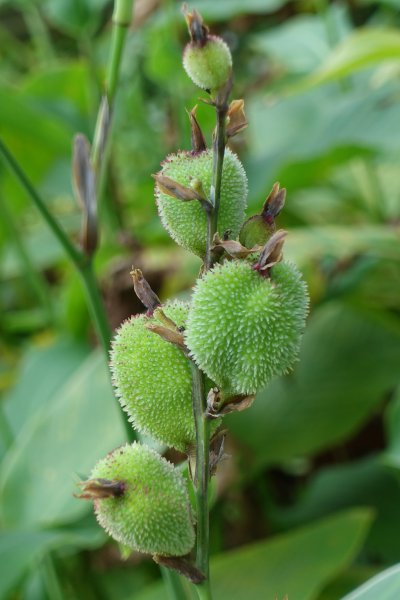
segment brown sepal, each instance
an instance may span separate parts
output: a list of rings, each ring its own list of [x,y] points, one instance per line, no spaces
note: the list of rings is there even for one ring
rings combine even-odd
[[[187,111],[188,116],[190,121],[191,131],[191,143],[193,152],[198,153],[205,151],[207,149],[207,145],[202,131],[196,117],[197,105],[190,111]]]
[[[193,178],[193,185],[190,187],[184,186],[167,176],[160,174],[153,174],[152,176],[155,180],[160,191],[168,196],[169,196],[184,202],[196,200],[200,202],[204,209],[208,211],[212,209],[212,205],[206,197],[205,193],[202,187],[201,181]]]
[[[192,43],[198,45],[196,46],[202,47],[206,44],[208,37],[209,32],[208,28],[204,23],[202,16],[194,9],[193,12],[189,12],[188,6],[185,2],[181,9],[186,21],[191,39]]]
[[[220,391],[216,388],[212,388],[209,393],[207,399],[207,405],[206,416],[209,418],[217,418],[233,412],[240,412],[248,408],[253,404],[256,395],[236,395],[225,399]]]
[[[176,324],[176,323],[165,314],[161,307],[157,307],[153,314],[153,316],[161,323],[150,323],[146,324],[146,328],[158,335],[168,342],[178,346],[187,353],[187,349],[184,341],[184,337],[181,329]]]
[[[282,251],[287,232],[284,230],[278,230],[268,241],[261,252],[258,262],[253,267],[254,270],[259,271],[262,275],[268,276],[269,272],[268,273],[269,268],[282,260],[283,256]]]
[[[207,406],[206,412],[206,416],[210,418],[217,418],[219,415],[219,411],[221,407],[223,402],[223,398],[219,388],[215,387],[210,389],[209,393],[208,393],[206,402]]]
[[[145,325],[147,329],[158,335],[163,339],[168,342],[178,346],[181,348],[186,350],[186,346],[185,346],[183,334],[181,332],[173,330],[160,324],[149,323]]]
[[[147,281],[143,276],[141,269],[134,269],[132,266],[132,271],[130,272],[133,282],[134,290],[137,296],[147,309],[151,313],[159,306],[161,305],[161,301],[152,289]]]
[[[262,210],[261,215],[266,222],[270,225],[274,225],[274,221],[283,208],[285,203],[286,195],[286,189],[284,188],[280,189],[280,185],[278,181],[273,185],[272,189],[265,202]]]
[[[82,248],[87,256],[92,256],[97,247],[98,241],[97,214],[96,184],[94,171],[90,157],[91,148],[89,142],[83,134],[79,133],[74,138],[73,145],[72,176],[75,194],[83,213],[82,223],[81,244]]]
[[[122,496],[126,489],[126,484],[122,481],[118,481],[99,478],[95,479],[91,479],[84,482],[80,482],[78,485],[82,488],[82,494],[74,494],[75,497],[79,499],[97,500],[114,497],[114,498]]]
[[[245,258],[251,254],[257,252],[261,250],[261,246],[254,246],[253,248],[249,249],[242,245],[239,241],[231,240],[220,239],[218,233],[215,233],[213,240],[213,245],[211,249],[213,251],[217,250],[221,250],[225,251],[228,255],[234,258],[240,259]]]
[[[245,114],[244,109],[244,99],[237,99],[239,100],[234,100],[230,103],[227,114],[227,120],[226,135],[228,139],[234,136],[238,133],[246,128],[248,124]]]
[[[229,457],[224,451],[224,445],[226,433],[226,429],[216,434],[212,439],[210,443],[209,464],[210,476],[214,476],[217,470],[218,464]]]
[[[205,576],[191,561],[184,557],[163,556],[157,555],[153,555],[153,560],[158,564],[174,570],[189,579],[192,583],[196,584],[200,584],[206,579]]]

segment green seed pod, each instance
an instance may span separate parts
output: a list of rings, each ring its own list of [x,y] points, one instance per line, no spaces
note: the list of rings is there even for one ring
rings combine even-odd
[[[163,225],[177,243],[200,257],[204,257],[206,250],[207,222],[205,211],[199,202],[195,200],[185,202],[164,194],[156,184],[156,197],[158,209]],[[247,196],[247,178],[242,165],[237,156],[227,149],[225,154],[222,177],[220,204],[218,220],[218,232],[222,235],[227,230],[231,230],[231,237],[236,238],[243,223]],[[161,174],[166,176],[185,186],[189,186],[194,179],[209,197],[212,177],[212,166],[213,158],[210,149],[199,153],[182,152],[168,156],[162,167]]]
[[[239,235],[240,242],[247,248],[252,248],[257,245],[264,246],[276,230],[275,219],[282,209],[284,205],[286,196],[286,188],[280,189],[279,183],[275,183],[263,206],[261,213],[252,216],[244,223]]]
[[[226,84],[231,76],[232,68],[232,57],[229,49],[226,44],[220,37],[209,35],[208,27],[204,24],[202,16],[195,10],[191,13],[184,7],[183,11],[186,19],[191,40],[185,48],[183,56],[183,64],[186,71],[189,76],[196,85],[205,90],[216,91]]]
[[[297,268],[291,263],[279,262],[270,269],[270,278],[265,278],[246,261],[227,261],[207,273],[196,285],[187,322],[186,343],[199,367],[220,386],[225,394],[253,394],[274,376],[287,372],[296,360],[308,308],[308,297],[306,287]]]
[[[232,68],[232,58],[230,50],[226,43],[220,37],[214,36],[208,36],[204,45],[199,45],[191,41],[185,48],[183,56],[183,65],[185,70],[196,86],[206,90],[216,90],[222,87],[228,80],[230,76]]]
[[[140,552],[165,556],[185,556],[193,547],[195,539],[186,484],[179,470],[153,450],[145,446],[135,443],[117,449],[98,462],[91,474],[91,479],[83,485],[83,497],[94,499],[95,513],[100,524],[116,541]]]
[[[133,425],[136,429],[150,435],[157,440],[184,452],[188,451],[195,441],[195,430],[191,400],[192,386],[190,363],[179,347],[163,339],[156,333],[148,329],[147,325],[162,325],[155,316],[137,315],[126,321],[117,332],[111,351],[111,368],[117,395],[122,406],[128,414]],[[163,310],[164,314],[175,322],[178,327],[185,325],[188,309],[186,303],[174,302],[164,305]]]

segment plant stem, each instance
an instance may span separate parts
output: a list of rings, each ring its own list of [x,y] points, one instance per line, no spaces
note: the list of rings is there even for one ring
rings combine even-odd
[[[16,222],[13,214],[8,205],[6,198],[0,196],[0,211],[4,228],[6,234],[14,245],[15,249],[19,256],[20,261],[23,268],[26,280],[30,284],[32,291],[42,305],[47,315],[48,324],[54,321],[54,314],[50,295],[48,285],[41,273],[37,271],[32,261],[28,251],[20,234],[19,228]]]
[[[228,100],[232,85],[232,80],[231,78],[217,96],[215,101],[216,117],[216,127],[213,136],[213,158],[212,175],[210,193],[210,201],[213,206],[212,212],[207,212],[207,227],[206,254],[204,262],[205,271],[211,268],[215,258],[211,250],[214,236],[218,229],[218,223],[224,158],[226,143],[226,119],[229,106]],[[225,232],[218,232],[222,234]]]
[[[226,117],[228,109],[228,105],[226,99],[222,102],[216,104],[217,121],[213,139],[213,161],[212,180],[210,196],[211,201],[214,207],[213,216],[213,235],[218,229],[218,221],[220,202],[223,165],[225,152],[226,140],[225,128],[226,130]]]
[[[0,139],[0,152],[17,179],[25,190],[38,209],[80,274],[87,298],[89,308],[94,324],[98,338],[101,343],[106,356],[107,361],[109,357],[109,353],[111,333],[93,270],[91,259],[85,255],[75,247],[58,223],[49,211],[45,203],[11,153]],[[123,414],[123,421],[128,439],[132,441],[134,438],[134,431]]]
[[[209,576],[209,509],[208,502],[209,464],[209,439],[210,435],[209,426],[209,421],[205,417],[205,396],[204,379],[203,375],[194,362],[191,362],[192,380],[192,397],[196,434],[196,465],[194,483],[196,490],[197,520],[196,553],[196,567],[206,576],[206,580],[201,584],[196,587],[200,599],[212,600]]]
[[[168,596],[172,600],[188,600],[188,596],[184,588],[181,580],[179,575],[174,571],[166,567],[160,566],[160,569],[165,586],[167,590]]]
[[[206,271],[211,268],[213,260],[211,248],[212,248],[213,238],[213,223],[214,209],[210,210],[206,210],[207,233],[206,242],[206,252],[204,260],[204,270]]]
[[[43,560],[43,564],[45,584],[48,595],[52,600],[63,600],[64,596],[63,592],[61,588],[51,555],[47,553],[47,556]]]
[[[23,16],[34,44],[36,47],[37,56],[40,62],[47,64],[54,60],[54,51],[48,29],[40,11],[39,5],[35,2],[25,3],[22,13]]]
[[[53,232],[55,236],[63,247],[65,252],[77,268],[80,270],[86,259],[82,253],[78,250],[70,240],[67,235],[52,215],[43,200],[34,187],[14,157],[0,138],[0,153],[19,182],[36,206],[49,227]]]
[[[133,0],[116,0],[114,5],[113,20],[114,24],[110,58],[108,65],[108,69],[106,81],[106,90],[110,106],[114,98],[117,86],[122,55],[127,31],[130,25],[132,20]]]
[[[95,276],[92,261],[88,261],[80,270],[80,273],[87,297],[87,302],[96,331],[103,348],[107,361],[109,358],[109,354],[111,338],[111,331],[104,308],[103,303]]]
[[[209,521],[208,488],[210,476],[209,462],[210,440],[210,422],[205,416],[206,404],[204,382],[204,376],[195,364],[191,361],[192,377],[192,397],[196,434],[196,470],[194,480],[196,491],[197,518],[196,555],[196,566],[206,577],[205,581],[196,587],[200,600],[212,600],[209,573]],[[210,199],[213,209],[207,212],[207,227],[206,254],[204,262],[204,269],[208,270],[212,265],[214,258],[211,251],[213,237],[217,231],[221,192],[223,165],[226,143],[226,119],[229,106],[228,100],[232,85],[231,78],[220,91],[215,100],[216,118],[216,126],[213,137],[213,161]]]
[[[9,423],[9,421],[5,411],[4,401],[0,401],[0,431],[1,437],[4,447],[8,450],[11,446],[14,440],[14,434]]]
[[[118,83],[122,56],[126,38],[127,31],[131,23],[133,6],[133,0],[116,0],[114,4],[112,38],[110,55],[107,68],[107,72],[105,84],[105,92],[108,104],[108,108],[111,116]],[[102,182],[106,160],[101,160],[99,155],[102,149],[98,142],[102,136],[98,133],[102,126],[103,116],[101,106],[97,116],[92,153],[92,162],[96,171],[99,171],[98,181],[100,190],[105,186]],[[100,168],[98,166],[102,163]]]

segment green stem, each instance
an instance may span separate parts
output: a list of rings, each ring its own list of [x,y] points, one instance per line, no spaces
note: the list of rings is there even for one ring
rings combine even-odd
[[[330,8],[328,0],[315,0],[316,9],[324,23],[325,27],[327,40],[330,47],[334,48],[338,41],[338,33],[336,29],[336,26],[330,13]]]
[[[209,521],[208,488],[210,476],[209,461],[210,439],[210,426],[209,421],[205,416],[205,392],[203,375],[194,363],[191,363],[192,375],[192,397],[196,434],[196,471],[194,481],[196,492],[197,517],[196,556],[196,566],[206,577],[205,581],[196,587],[200,600],[212,600],[209,572]],[[216,127],[213,138],[213,161],[210,200],[213,206],[212,211],[207,212],[207,227],[206,254],[204,262],[205,271],[212,267],[213,259],[211,248],[213,238],[218,229],[218,220],[220,203],[223,165],[226,143],[226,118],[228,110],[228,99],[232,84],[231,78],[217,96],[215,101],[216,117]]]
[[[211,249],[212,247],[214,231],[213,224],[213,220],[214,210],[212,209],[210,210],[206,210],[207,233],[206,242],[206,252],[204,260],[204,266],[205,272],[212,267],[213,258]]]
[[[116,0],[114,5],[113,20],[113,25],[110,56],[108,63],[105,85],[105,92],[108,103],[109,111],[111,116],[118,83],[122,56],[126,38],[127,31],[131,23],[133,6],[133,0]],[[100,154],[101,148],[98,142],[101,138],[100,131],[102,124],[103,117],[101,108],[98,113],[95,129],[94,140],[92,151],[92,162],[96,171],[103,170],[106,161],[101,159]],[[100,171],[99,181],[103,178]],[[104,184],[100,184],[100,189],[104,188]]]
[[[131,23],[133,6],[133,0],[116,0],[114,7],[113,18],[114,27],[112,36],[111,51],[106,80],[106,90],[110,106],[112,104],[115,94],[118,82],[121,60],[127,31]]]
[[[188,600],[188,596],[184,588],[181,580],[179,575],[174,571],[166,567],[159,566],[165,586],[167,590],[168,596],[170,598],[173,600]]]
[[[0,153],[3,157],[17,179],[25,190],[40,212],[48,225],[63,247],[67,255],[71,260],[80,274],[87,298],[90,312],[95,326],[96,332],[104,350],[107,361],[109,356],[111,333],[95,277],[93,271],[91,260],[78,250],[69,239],[64,231],[57,222],[49,211],[46,205],[26,175],[0,138]],[[134,431],[123,414],[123,421],[128,439],[133,441],[134,437]]]
[[[64,600],[64,595],[60,585],[56,571],[54,566],[53,559],[49,553],[43,560],[44,578],[45,584],[48,594],[49,598],[53,600]]]
[[[209,581],[207,579],[207,581],[200,585],[196,585],[196,589],[198,596],[199,600],[212,600],[211,590],[209,585]]]
[[[54,51],[48,29],[44,21],[38,5],[34,2],[30,2],[25,4],[22,14],[24,18],[32,39],[36,47],[37,56],[41,62],[48,63],[54,60]]]
[[[9,423],[8,418],[5,411],[3,399],[0,403],[0,432],[2,441],[6,449],[10,448],[14,440],[14,434]]]
[[[47,315],[47,319],[50,324],[54,320],[54,316],[52,304],[48,286],[41,273],[37,271],[33,263],[22,239],[12,211],[11,211],[5,198],[0,197],[0,210],[2,218],[2,223],[6,234],[14,245],[15,249],[18,254],[25,275],[26,281],[30,284],[32,291],[42,305]]]
[[[209,575],[209,517],[208,494],[208,487],[210,475],[209,466],[209,445],[210,433],[209,422],[205,415],[205,397],[204,378],[202,373],[193,362],[191,362],[192,380],[192,397],[196,434],[196,467],[194,481],[196,493],[197,517],[196,556],[196,567],[206,576],[206,580],[201,584],[197,586],[197,591],[201,599],[211,600],[211,593]]]
[[[103,302],[100,294],[98,285],[95,276],[92,262],[88,261],[85,266],[80,269],[80,273],[87,297],[87,302],[91,315],[94,324],[100,341],[107,359],[109,359],[109,354],[111,338],[111,331],[105,311]]]
[[[223,165],[225,152],[226,140],[226,135],[225,131],[226,127],[226,117],[228,109],[228,105],[225,101],[221,104],[216,104],[217,121],[213,141],[213,161],[212,180],[210,198],[214,208],[213,235],[218,229],[218,221],[220,202]]]
[[[53,232],[55,236],[63,247],[65,252],[77,268],[80,270],[86,259],[83,255],[74,245],[70,240],[67,235],[52,215],[44,202],[14,157],[0,138],[0,155],[2,155],[6,163],[14,174],[20,184],[25,190],[36,206],[49,227]]]

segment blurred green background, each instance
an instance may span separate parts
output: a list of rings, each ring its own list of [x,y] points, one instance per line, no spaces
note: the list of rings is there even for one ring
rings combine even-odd
[[[194,5],[232,48],[235,72],[234,97],[245,99],[249,127],[233,143],[247,170],[250,190],[248,215],[258,211],[275,180],[288,189],[286,207],[277,224],[289,230],[285,256],[297,262],[309,285],[312,307],[298,365],[292,375],[276,380],[259,396],[251,409],[226,419],[228,459],[221,464],[216,480],[211,518],[212,574],[216,600],[318,600],[338,600],[372,576],[400,560],[400,0],[332,2],[321,0],[198,0]],[[97,526],[90,505],[73,498],[77,482],[88,475],[96,460],[126,440],[121,416],[111,390],[106,363],[97,343],[79,276],[13,174],[0,158],[0,391],[2,395],[0,426],[0,598],[17,600],[152,600],[168,598],[155,565],[137,554],[122,562],[118,549]],[[115,110],[106,193],[100,209],[101,246],[96,256],[96,272],[112,328],[141,308],[133,293],[129,272],[132,264],[141,268],[160,297],[187,296],[199,270],[199,261],[173,244],[157,219],[151,176],[168,153],[191,146],[186,110],[199,103],[198,117],[210,142],[214,112],[199,101],[199,94],[181,68],[181,51],[188,37],[178,1],[137,0],[125,51]],[[71,141],[78,130],[92,138],[110,44],[112,2],[105,0],[0,0],[0,135],[71,238],[79,238],[81,215],[71,187]],[[395,570],[388,587],[361,598],[379,600],[400,598],[400,578]]]

